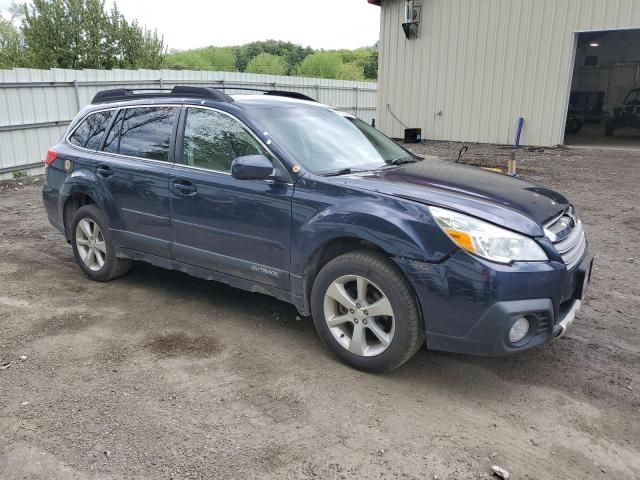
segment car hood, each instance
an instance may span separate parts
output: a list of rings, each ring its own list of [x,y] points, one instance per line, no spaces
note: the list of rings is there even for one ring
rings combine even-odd
[[[492,172],[477,167],[455,164],[435,158],[429,158],[418,162],[362,174],[339,177],[352,186],[408,199],[426,204],[457,210],[531,236],[540,236],[544,234],[541,226],[567,208],[569,203],[565,197],[554,191],[511,176]]]

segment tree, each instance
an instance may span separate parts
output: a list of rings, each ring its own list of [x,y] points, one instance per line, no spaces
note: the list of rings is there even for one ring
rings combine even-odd
[[[253,58],[248,64],[244,72],[251,73],[267,74],[278,75],[285,75],[288,70],[286,61],[283,57],[263,52]]]
[[[16,66],[22,66],[25,60],[25,55],[19,30],[15,27],[11,21],[0,17],[0,68],[8,68]]]
[[[309,55],[314,51],[309,47],[304,47],[288,42],[272,40],[254,42],[233,48],[236,60],[236,65],[239,71],[245,71],[250,61],[262,53],[267,53],[278,56],[283,57],[286,63],[287,69],[285,73],[290,74],[294,74],[297,70],[300,63]]]
[[[334,78],[344,80],[364,80],[365,76],[362,67],[357,64],[358,63],[352,62],[354,63],[343,63],[338,67]]]
[[[184,51],[175,51],[170,53],[164,60],[164,64],[167,68],[176,69],[189,69],[200,70],[223,71],[236,71],[236,61],[232,47],[214,47],[212,46],[203,48]]]
[[[353,51],[354,57],[352,61],[362,68],[363,72],[365,78],[374,80],[377,79],[378,71],[378,48],[362,48]]]
[[[155,32],[147,31],[135,21],[129,23],[120,12],[115,3],[110,13],[105,10],[104,0],[31,0],[31,3],[22,5],[22,29],[26,49],[33,67],[40,68],[157,68],[161,66],[165,51],[163,39]]]
[[[308,56],[303,60],[298,70],[299,75],[307,77],[332,78],[336,78],[337,73],[343,63],[342,58],[340,53],[336,51],[321,51]]]

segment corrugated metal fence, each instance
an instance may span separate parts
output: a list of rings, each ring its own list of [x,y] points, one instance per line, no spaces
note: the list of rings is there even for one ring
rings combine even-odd
[[[376,113],[376,83],[227,72],[156,70],[74,70],[54,69],[48,70],[14,69],[0,71],[0,179],[11,177],[15,172],[28,171],[33,174],[40,171],[46,149],[59,140],[70,122],[81,107],[89,103],[97,91],[112,88],[170,88],[177,84],[188,85],[240,87],[288,90],[303,93],[322,102],[352,113],[370,123]]]

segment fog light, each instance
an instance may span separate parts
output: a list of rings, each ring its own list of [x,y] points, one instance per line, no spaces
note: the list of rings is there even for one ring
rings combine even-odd
[[[520,317],[513,325],[509,333],[509,341],[512,343],[516,343],[520,341],[525,338],[529,331],[530,325],[529,320],[525,317]]]

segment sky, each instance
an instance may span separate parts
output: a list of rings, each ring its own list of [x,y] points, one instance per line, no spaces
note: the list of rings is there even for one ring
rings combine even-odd
[[[379,7],[368,4],[366,0],[181,0],[177,1],[149,0],[119,0],[118,6],[127,19],[137,19],[139,23],[164,35],[165,43],[172,49],[187,49],[212,45],[219,46],[237,45],[253,41],[272,39],[287,41],[317,49],[350,49],[373,45],[379,38]],[[0,11],[7,10],[12,0],[0,0]],[[113,1],[107,0],[109,8]]]

